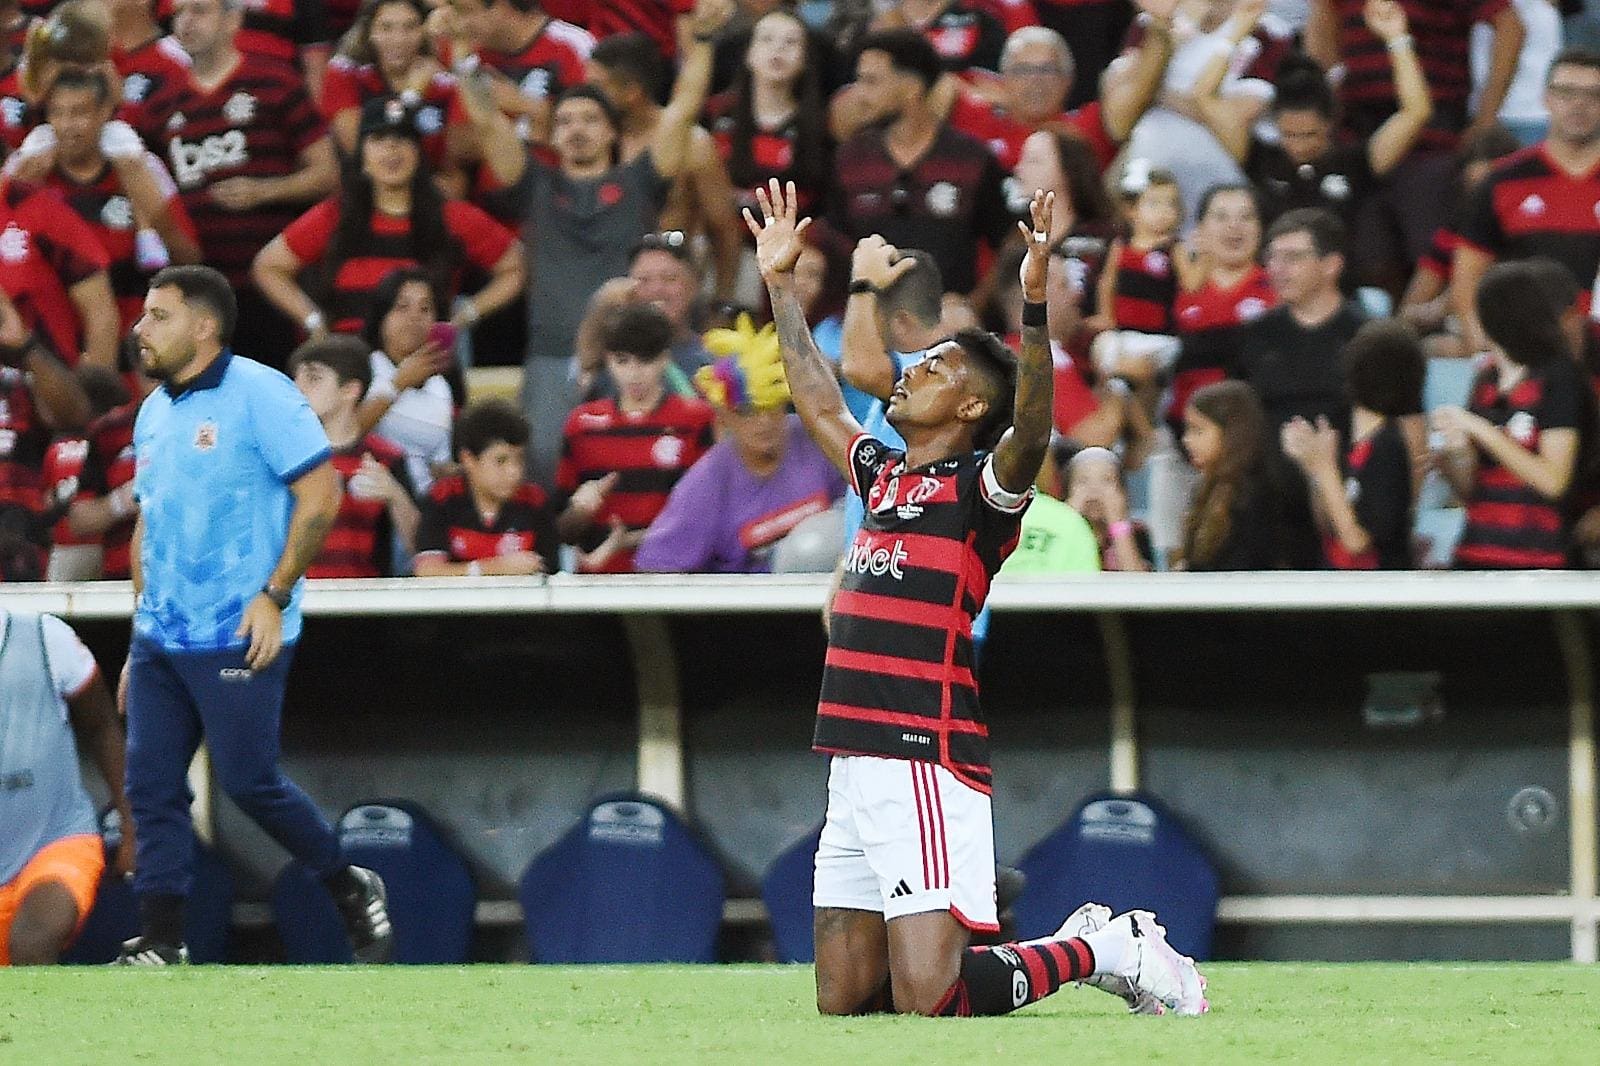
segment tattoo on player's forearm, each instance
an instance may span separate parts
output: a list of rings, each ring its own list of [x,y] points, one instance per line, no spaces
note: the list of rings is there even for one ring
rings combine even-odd
[[[1053,371],[1047,327],[1030,325],[1023,328],[1013,423],[1019,435],[1026,437],[1038,433],[1047,434],[1050,426],[1053,402]]]
[[[778,334],[785,372],[790,391],[803,415],[807,406],[813,410],[832,408],[843,404],[842,394],[831,366],[817,348],[798,297],[791,288],[779,286],[771,288],[772,311]]]

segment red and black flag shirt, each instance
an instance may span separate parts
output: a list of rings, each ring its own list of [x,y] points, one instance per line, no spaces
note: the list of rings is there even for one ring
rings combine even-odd
[[[1453,149],[1468,121],[1468,101],[1472,89],[1469,56],[1472,28],[1478,22],[1491,22],[1512,4],[1509,0],[1400,0],[1433,103],[1433,115],[1419,142],[1422,147],[1446,150]],[[1363,14],[1365,0],[1333,0],[1341,58],[1346,72],[1339,87],[1346,127],[1360,140],[1370,137],[1398,108],[1392,61],[1384,43],[1367,27]]]
[[[1412,469],[1408,446],[1398,421],[1390,418],[1375,432],[1349,446],[1344,457],[1345,491],[1360,526],[1367,532],[1371,545],[1361,553],[1350,553],[1331,531],[1323,534],[1324,555],[1329,567],[1342,570],[1402,570],[1411,568],[1412,490]]]
[[[1175,422],[1180,421],[1190,396],[1203,387],[1221,381],[1236,372],[1236,357],[1242,327],[1277,304],[1277,297],[1263,268],[1254,265],[1238,283],[1224,287],[1210,280],[1199,288],[1179,293],[1175,305],[1176,324],[1181,346],[1174,364],[1167,418]]]
[[[1018,542],[1022,518],[1034,492],[1010,493],[997,483],[990,454],[973,453],[908,470],[902,453],[862,433],[848,447],[852,481],[865,506],[865,519],[846,552],[840,589],[834,601],[813,750],[938,762],[973,787],[988,793],[991,782],[986,726],[980,713],[972,643],[972,624],[987,597],[991,581]]]
[[[109,279],[119,312],[121,332],[127,333],[142,313],[143,302],[153,270],[140,267],[136,252],[137,223],[131,202],[116,169],[107,161],[97,176],[88,182],[78,182],[56,167],[46,179],[46,185],[57,192],[93,232],[109,257]],[[173,224],[198,242],[198,234],[168,169],[152,154],[146,153],[145,164],[164,199]]]
[[[470,123],[459,95],[457,80],[448,72],[440,71],[435,73],[417,96],[415,121],[419,132],[424,156],[436,170],[447,162],[447,131],[452,126],[464,128]],[[341,112],[360,109],[368,100],[390,97],[397,94],[386,82],[376,64],[360,64],[345,56],[337,55],[330,60],[325,72],[319,105],[322,113],[330,122]]]
[[[556,479],[558,491],[568,497],[586,482],[617,473],[618,479],[594,517],[591,531],[578,546],[590,551],[603,541],[614,517],[631,530],[646,529],[661,512],[675,484],[713,444],[713,413],[707,403],[670,394],[653,410],[636,416],[622,411],[614,399],[602,399],[579,405],[567,419]],[[633,551],[620,552],[597,572],[628,573],[634,572]]]
[[[35,514],[41,512],[44,500],[44,460],[51,441],[51,432],[39,416],[25,371],[0,365],[0,505],[18,505]]]
[[[664,58],[673,59],[677,55],[676,18],[693,12],[694,0],[543,0],[541,6],[551,17],[574,24],[585,29],[597,40],[623,33],[640,32],[649,37]]]
[[[70,287],[108,268],[109,257],[96,234],[54,190],[7,181],[0,188],[0,286],[13,301],[26,324],[70,367],[79,361],[82,332],[78,312],[69,295]]]
[[[47,452],[44,464],[46,491],[58,507],[75,501],[99,499],[132,482],[136,468],[132,440],[138,404],[132,403],[115,408],[98,418],[81,434],[54,441]],[[78,536],[72,532],[64,514],[52,530],[52,542],[60,546],[103,543],[104,557],[101,575],[106,579],[127,579],[130,575],[130,545],[136,517],[130,515],[98,536]]]
[[[129,109],[129,119],[155,153],[168,164],[190,216],[200,234],[204,262],[223,272],[234,286],[248,286],[254,255],[295,219],[301,209],[289,204],[260,205],[247,211],[228,211],[210,197],[210,185],[231,177],[279,178],[300,170],[300,154],[326,135],[325,124],[308,97],[300,73],[286,62],[246,53],[228,80],[208,91],[198,87],[190,76],[173,79],[142,104]]]
[[[403,450],[383,437],[373,434],[334,452],[331,460],[344,490],[337,516],[318,556],[307,569],[306,576],[314,578],[348,578],[388,576],[392,575],[393,531],[387,501],[353,492],[351,484],[368,455],[384,466],[409,495],[413,492]]]
[[[1454,559],[1458,569],[1514,569],[1563,568],[1568,560],[1562,502],[1547,499],[1480,448],[1474,483],[1467,506],[1466,525]],[[1501,390],[1498,369],[1491,357],[1483,357],[1470,394],[1469,410],[1487,419],[1523,448],[1537,453],[1542,434],[1553,429],[1580,429],[1584,383],[1575,362],[1562,355],[1553,356],[1508,390]]]
[[[1170,242],[1151,249],[1137,249],[1129,242],[1122,246],[1115,265],[1117,274],[1112,314],[1118,329],[1168,335],[1176,333],[1174,308],[1178,295],[1177,273],[1172,258],[1174,244]]]
[[[397,269],[418,264],[412,254],[411,219],[373,211],[369,244],[339,262],[325,308],[335,331],[359,333],[363,327],[372,294],[387,275]],[[446,201],[443,205],[444,225],[465,262],[487,273],[502,258],[515,239],[513,233],[476,206],[462,201]],[[284,241],[299,262],[321,271],[323,258],[339,223],[341,206],[338,198],[330,198],[313,207],[283,230]],[[460,282],[459,268],[447,296],[453,298]]]
[[[326,16],[326,7],[323,0],[248,0],[243,5],[243,24],[235,39],[235,46],[243,53],[262,56],[284,62],[297,63],[300,48],[329,42],[332,36]],[[169,25],[175,9],[174,0],[158,0],[157,18]]]
[[[1499,161],[1469,199],[1460,233],[1461,243],[1494,257],[1515,260],[1541,256],[1551,258],[1568,268],[1584,290],[1582,302],[1587,309],[1589,288],[1600,266],[1600,165],[1587,174],[1573,176],[1565,172],[1539,143]]]
[[[112,46],[110,59],[123,81],[122,95],[124,105],[139,105],[175,79],[186,76],[192,65],[192,60],[172,36],[158,36],[132,49],[125,50]]]
[[[492,523],[485,523],[464,477],[448,477],[435,482],[422,506],[416,541],[417,556],[436,555],[453,562],[468,563],[526,551],[537,552],[545,561],[547,570],[554,568],[558,540],[547,498],[538,486],[524,483],[500,508]]]

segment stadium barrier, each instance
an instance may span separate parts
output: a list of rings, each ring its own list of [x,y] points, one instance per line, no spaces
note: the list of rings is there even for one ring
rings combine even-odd
[[[1315,642],[1371,631],[1352,654],[1392,666],[1384,649],[1434,630],[1473,634],[1457,653],[1470,661],[1475,685],[1490,677],[1501,697],[1539,688],[1545,704],[1565,704],[1559,717],[1529,715],[1525,729],[1502,742],[1509,747],[1557,744],[1551,726],[1564,718],[1559,748],[1566,774],[1564,797],[1543,789],[1515,797],[1509,817],[1535,827],[1567,823],[1561,885],[1550,884],[1555,860],[1545,855],[1541,874],[1508,876],[1508,883],[1538,885],[1539,891],[1484,889],[1451,894],[1447,876],[1417,892],[1326,892],[1229,892],[1220,903],[1220,922],[1242,927],[1553,925],[1567,926],[1571,959],[1595,962],[1600,908],[1597,892],[1593,661],[1600,582],[1587,574],[1260,574],[1215,575],[1098,575],[997,583],[991,598],[997,616],[996,657],[1028,630],[1069,624],[1081,644],[1084,633],[1098,634],[1098,649],[1073,651],[1074,681],[1103,694],[1106,780],[1116,793],[1152,786],[1145,763],[1154,756],[1147,719],[1152,691],[1168,683],[1194,686],[1193,704],[1212,710],[1218,693],[1195,681],[1217,673],[1243,676],[1246,688],[1260,670],[1264,689],[1317,703],[1330,683],[1316,673]],[[681,623],[761,619],[799,633],[819,613],[827,582],[815,576],[768,577],[656,576],[624,579],[559,575],[546,579],[479,579],[316,582],[305,597],[309,632],[324,620],[427,619],[449,623],[482,616],[537,617],[566,626],[588,616],[618,623],[632,662],[635,707],[635,788],[689,811],[682,673],[706,669],[702,648],[685,650]],[[10,609],[44,611],[93,626],[127,620],[132,596],[126,583],[8,586],[2,602]],[[1429,717],[1429,681],[1371,673],[1367,725]],[[1205,663],[1186,663],[1170,636],[1180,624],[1190,637],[1227,629],[1233,642]],[[207,832],[214,816],[204,761],[196,765],[197,816]],[[1013,686],[985,671],[995,714],[1018,701]],[[480,904],[480,918],[515,920],[514,904],[492,900]],[[730,916],[748,919],[759,914],[747,900],[730,900]],[[814,691],[815,675],[778,678],[786,686]],[[1290,733],[1306,725],[1288,718],[1281,728]],[[1505,662],[1485,661],[1503,643]],[[743,668],[735,648],[725,668]],[[1004,670],[1020,661],[1010,652]]]

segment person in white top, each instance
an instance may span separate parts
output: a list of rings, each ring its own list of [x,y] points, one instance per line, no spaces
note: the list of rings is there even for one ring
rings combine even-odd
[[[1524,26],[1525,36],[1514,75],[1498,114],[1501,124],[1513,132],[1525,147],[1544,139],[1549,127],[1549,113],[1544,102],[1545,82],[1551,63],[1563,45],[1563,29],[1561,16],[1553,0],[1512,0],[1512,4]],[[1477,114],[1480,98],[1491,69],[1494,29],[1489,24],[1479,23],[1472,29],[1470,61],[1473,88],[1469,113]]]
[[[419,498],[426,495],[440,468],[451,465],[450,440],[455,411],[453,392],[445,374],[452,369],[454,357],[449,325],[438,321],[436,298],[428,275],[417,268],[402,268],[388,275],[375,290],[364,337],[372,349],[372,383],[357,415],[362,435],[375,431],[405,450],[408,472]]]

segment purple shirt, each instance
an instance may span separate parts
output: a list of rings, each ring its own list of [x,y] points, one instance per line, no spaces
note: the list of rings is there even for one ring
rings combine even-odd
[[[827,509],[844,491],[843,478],[810,439],[797,416],[788,416],[786,450],[777,471],[765,479],[754,476],[739,459],[731,440],[718,442],[676,483],[666,505],[649,528],[637,552],[635,564],[638,571],[734,573],[768,572],[773,546],[803,519]]]

